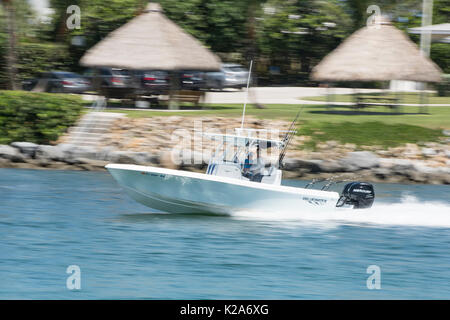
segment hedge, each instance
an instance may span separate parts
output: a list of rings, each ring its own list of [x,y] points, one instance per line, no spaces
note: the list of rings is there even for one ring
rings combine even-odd
[[[0,91],[0,144],[7,144],[16,141],[25,141],[43,144],[47,144],[56,141],[60,135],[66,131],[68,127],[74,124],[81,114],[83,107],[83,103],[80,97],[72,95],[18,91]]]

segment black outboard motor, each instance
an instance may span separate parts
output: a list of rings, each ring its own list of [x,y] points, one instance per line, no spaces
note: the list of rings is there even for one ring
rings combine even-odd
[[[353,182],[346,184],[338,201],[335,207],[341,207],[345,205],[353,205],[353,208],[356,209],[370,208],[374,202],[375,196],[374,189],[372,185],[368,183],[362,182]]]

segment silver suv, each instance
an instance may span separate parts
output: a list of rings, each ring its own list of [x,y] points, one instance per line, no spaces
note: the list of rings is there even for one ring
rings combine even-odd
[[[206,74],[207,83],[207,87],[215,89],[232,88],[245,88],[247,84],[248,75],[249,73],[247,69],[241,65],[232,63],[226,63],[222,64],[220,72],[210,72]]]
[[[97,69],[88,69],[84,74],[85,77],[89,79],[92,85],[92,89],[102,95],[108,98],[115,98],[119,99],[126,98],[130,98],[135,96],[138,85],[134,80],[131,73],[128,70],[115,68],[106,68],[102,67]]]

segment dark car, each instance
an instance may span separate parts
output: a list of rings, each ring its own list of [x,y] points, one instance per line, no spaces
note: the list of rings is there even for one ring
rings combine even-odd
[[[86,91],[90,90],[90,84],[89,80],[76,73],[63,71],[52,71],[43,73],[38,77],[34,79],[25,80],[22,84],[24,90],[49,92],[58,93],[82,93]]]
[[[180,84],[182,89],[195,90],[205,88],[206,84],[205,73],[201,71],[182,71],[180,75]]]
[[[132,75],[128,70],[116,68],[99,68],[97,69],[89,69],[83,74],[86,78],[90,79],[93,90],[108,98],[129,98],[135,96],[138,87]]]
[[[167,94],[170,87],[170,79],[168,71],[154,70],[149,71],[135,71],[134,74],[135,80],[140,86],[139,92],[144,95],[154,95]]]

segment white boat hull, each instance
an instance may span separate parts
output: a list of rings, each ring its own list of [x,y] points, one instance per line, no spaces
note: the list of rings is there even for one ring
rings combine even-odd
[[[287,206],[292,209],[299,210],[317,207],[335,207],[340,194],[333,192],[274,185],[184,171],[145,166],[118,164],[110,164],[105,166],[121,187],[125,189],[128,195],[137,201],[151,208],[168,213],[204,213],[227,214],[241,210],[260,211],[267,211],[273,208],[280,208]]]

